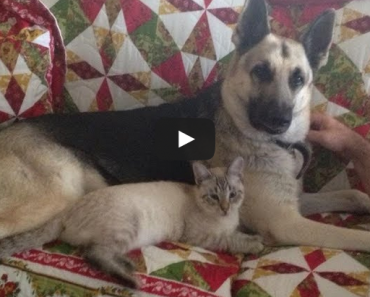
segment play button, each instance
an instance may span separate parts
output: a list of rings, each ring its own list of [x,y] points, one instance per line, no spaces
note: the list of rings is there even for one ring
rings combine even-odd
[[[154,140],[154,146],[157,157],[167,160],[207,160],[213,157],[215,150],[215,128],[212,120],[201,118],[161,118],[156,122]]]
[[[191,137],[188,135],[180,131],[178,131],[178,148],[179,148],[195,140],[193,137]]]

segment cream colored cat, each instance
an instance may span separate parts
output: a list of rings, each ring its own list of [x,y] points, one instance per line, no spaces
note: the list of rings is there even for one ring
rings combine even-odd
[[[125,256],[126,252],[140,247],[165,241],[181,241],[210,249],[229,251],[235,253],[255,253],[261,251],[263,247],[261,237],[248,235],[237,231],[239,220],[238,212],[244,198],[244,188],[242,179],[244,164],[243,158],[237,157],[227,169],[208,169],[200,163],[194,163],[193,168],[196,184],[195,186],[180,183],[168,182],[157,182],[130,184],[110,187],[93,192],[85,196],[73,206],[42,226],[34,230],[16,235],[0,240],[0,257],[4,257],[28,248],[39,246],[58,237],[64,241],[74,245],[83,247],[86,259],[105,271],[126,281],[130,286],[137,287],[139,282],[133,275],[135,267]]]

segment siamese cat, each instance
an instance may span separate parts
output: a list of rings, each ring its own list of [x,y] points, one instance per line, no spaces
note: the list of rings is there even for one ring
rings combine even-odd
[[[208,169],[202,164],[195,162],[192,167],[195,178],[195,185],[165,181],[130,184],[109,187],[89,193],[71,207],[37,229],[12,236],[0,240],[0,257],[8,256],[15,252],[38,246],[58,238],[72,245],[79,246],[83,248],[85,258],[97,267],[108,273],[123,280],[131,287],[139,287],[138,279],[134,275],[135,267],[125,255],[129,251],[145,246],[159,243],[163,241],[179,241],[202,247],[207,249],[228,251],[234,253],[257,253],[263,249],[262,238],[257,235],[248,235],[237,230],[239,223],[239,209],[244,198],[243,172],[244,168],[244,159],[238,156],[228,168],[218,168]]]

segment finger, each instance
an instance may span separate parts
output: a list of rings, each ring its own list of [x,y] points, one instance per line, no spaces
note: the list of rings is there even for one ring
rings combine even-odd
[[[322,132],[313,130],[310,130],[307,135],[307,138],[310,142],[322,144],[324,142],[325,138],[325,137]]]
[[[310,128],[314,130],[320,130],[322,128],[324,120],[325,120],[325,115],[322,115],[324,114],[317,112],[315,112],[311,114],[310,119]]]

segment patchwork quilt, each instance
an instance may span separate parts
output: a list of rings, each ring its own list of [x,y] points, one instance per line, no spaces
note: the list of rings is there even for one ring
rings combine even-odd
[[[221,77],[234,49],[230,39],[245,0],[1,0],[0,5],[0,121],[6,125],[17,119],[57,112],[79,112],[128,109],[169,102],[180,96],[188,96],[206,87]],[[79,250],[61,242],[52,242],[41,248],[17,254],[3,260],[0,266],[0,296],[184,296],[201,297],[205,296],[311,297],[370,296],[370,256],[366,253],[306,247],[267,248],[258,255],[232,255],[177,243],[168,242],[134,251],[128,254],[137,265],[137,273],[143,284],[142,290],[135,292],[128,290],[114,279],[90,267],[81,259]],[[284,36],[296,39],[314,17],[329,7],[335,8],[337,17],[333,43],[328,63],[320,72],[315,81],[312,108],[335,116],[366,138],[370,137],[370,2],[363,0],[346,1],[338,0],[312,0],[308,1],[271,0],[271,22],[273,31]],[[313,192],[354,187],[362,189],[350,163],[344,164],[330,152],[317,148],[313,162],[305,180],[305,190]],[[309,219],[351,228],[365,228],[370,221],[370,217],[345,214],[316,214]]]

